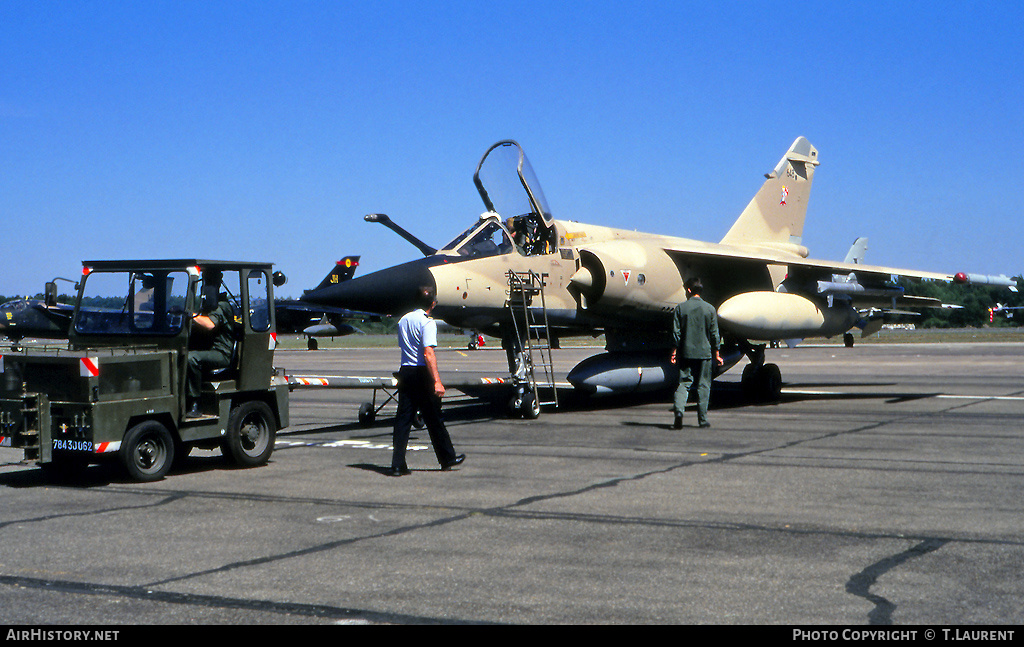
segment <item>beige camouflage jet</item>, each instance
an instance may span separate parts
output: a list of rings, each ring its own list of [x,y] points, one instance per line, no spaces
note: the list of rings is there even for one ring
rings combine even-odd
[[[721,241],[714,243],[554,219],[520,145],[510,140],[498,142],[485,153],[473,178],[487,210],[466,230],[439,250],[422,243],[379,213],[365,219],[386,224],[416,245],[425,257],[344,282],[305,292],[304,301],[399,316],[411,309],[417,286],[436,286],[438,303],[432,315],[456,327],[475,330],[501,338],[513,377],[522,376],[527,333],[514,322],[510,282],[532,275],[543,288],[543,298],[529,300],[533,309],[543,307],[549,342],[570,335],[606,335],[606,352],[584,360],[567,375],[574,387],[593,392],[624,392],[657,389],[677,379],[669,357],[673,307],[686,298],[682,283],[692,275],[702,278],[705,299],[717,307],[723,339],[721,373],[746,356],[750,362],[743,372],[743,385],[762,398],[777,398],[782,382],[778,367],[764,362],[767,343],[847,334],[853,328],[876,331],[886,310],[941,305],[933,300],[906,295],[898,283],[899,278],[965,283],[1016,286],[1009,277],[912,271],[863,264],[864,242],[859,239],[844,262],[811,260],[801,238],[819,152],[802,136],[793,143]]]

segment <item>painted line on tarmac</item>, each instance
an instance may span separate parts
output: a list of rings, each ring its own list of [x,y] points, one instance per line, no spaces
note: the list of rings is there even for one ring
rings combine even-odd
[[[1024,401],[1024,396],[996,396],[974,395],[954,395],[940,394],[934,397],[945,399],[978,400],[995,400],[1018,401]]]
[[[349,447],[359,449],[363,449],[386,450],[390,451],[394,448],[391,443],[379,443],[367,441],[357,440],[317,441],[307,441],[277,440],[275,444],[275,449],[297,447],[319,447],[330,448]],[[406,450],[413,451],[417,451],[429,449],[429,446],[421,445],[409,444]]]
[[[941,399],[968,400],[994,400],[1017,401],[1024,401],[1024,396],[1009,396],[975,395],[937,394],[935,395],[926,394],[920,397],[933,397]],[[856,391],[835,391],[813,390],[782,389],[782,393],[794,395],[844,395],[854,393]],[[918,394],[902,394],[903,396],[914,397],[918,397]],[[891,394],[895,396],[900,394]]]

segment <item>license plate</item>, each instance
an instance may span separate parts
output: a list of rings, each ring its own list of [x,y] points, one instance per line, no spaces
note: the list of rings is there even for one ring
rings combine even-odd
[[[55,450],[93,453],[93,442],[86,440],[62,439],[53,439],[53,449]]]

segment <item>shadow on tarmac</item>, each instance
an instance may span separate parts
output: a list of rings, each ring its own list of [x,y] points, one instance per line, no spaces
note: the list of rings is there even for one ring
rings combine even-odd
[[[894,392],[883,387],[895,387],[896,383],[854,382],[801,383],[784,383],[784,391],[778,401],[755,401],[747,396],[738,382],[715,381],[712,385],[709,411],[780,405],[817,400],[828,401],[843,401],[863,399],[880,399],[892,404],[936,397],[938,393],[910,394]],[[133,483],[113,460],[97,464],[59,468],[44,468],[0,474],[0,485],[17,488],[57,485],[84,488]],[[649,392],[595,397],[568,388],[558,390],[558,412],[543,411],[541,415],[590,411],[609,411],[654,404],[670,405],[674,389],[665,389]],[[473,423],[511,419],[506,407],[508,396],[507,387],[494,386],[463,391],[472,399],[447,403],[442,407],[442,415],[447,423]],[[355,439],[390,442],[394,417],[390,414],[378,418],[367,426],[356,421],[294,431],[280,430],[277,436],[327,434],[341,432],[364,432],[350,436]],[[193,455],[177,459],[168,476],[226,469],[254,469],[236,466],[219,453],[208,455]],[[627,425],[672,429],[671,421],[660,423],[623,422]],[[352,467],[384,474],[388,467],[368,464],[357,464]],[[853,387],[873,387],[863,391],[848,391]]]

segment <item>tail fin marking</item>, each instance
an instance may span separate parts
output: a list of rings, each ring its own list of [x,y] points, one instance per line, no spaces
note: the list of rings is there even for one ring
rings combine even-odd
[[[801,247],[803,227],[815,168],[819,163],[816,150],[805,137],[798,137],[771,173],[765,174],[767,179],[721,241],[724,244],[751,245],[788,249],[806,257],[806,249]]]
[[[319,289],[340,283],[349,280],[353,277],[359,262],[360,256],[347,256],[337,262],[335,266],[317,287]]]

